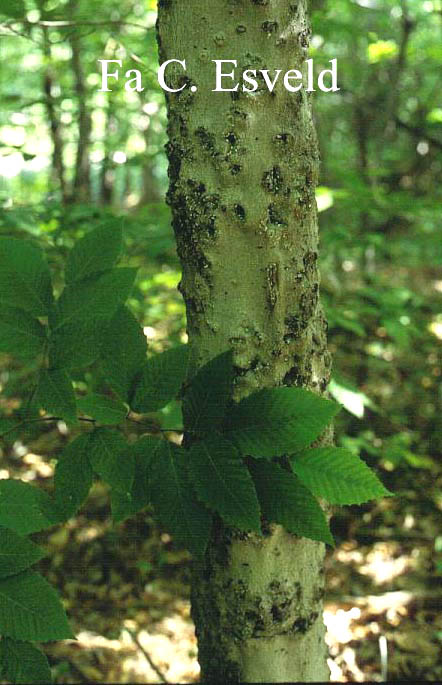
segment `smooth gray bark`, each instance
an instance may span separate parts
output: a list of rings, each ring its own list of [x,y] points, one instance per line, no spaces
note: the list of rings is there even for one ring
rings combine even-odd
[[[305,0],[160,0],[158,27],[160,62],[170,59],[186,59],[187,70],[168,68],[168,82],[175,88],[187,83],[199,89],[193,94],[190,89],[168,96],[168,147],[170,186],[168,195],[183,273],[181,287],[187,308],[189,340],[197,367],[230,347],[234,353],[235,375],[234,400],[266,386],[298,385],[322,394],[329,379],[330,361],[326,344],[326,325],[319,302],[318,239],[315,193],[318,171],[318,151],[308,95],[304,91],[289,93],[279,83],[273,95],[263,89],[254,94],[212,92],[215,83],[213,59],[238,59],[238,74],[247,69],[305,69],[309,32]],[[199,658],[204,682],[274,682],[328,680],[322,613],[324,545],[291,535],[278,526],[269,526],[263,538],[226,529],[217,522],[204,567],[195,568],[192,593],[192,611],[199,643]]]

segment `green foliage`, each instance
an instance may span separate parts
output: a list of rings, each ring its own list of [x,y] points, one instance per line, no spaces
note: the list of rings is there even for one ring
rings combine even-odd
[[[25,685],[29,683],[40,685],[46,685],[52,682],[52,677],[50,668],[46,657],[41,651],[31,644],[21,641],[13,640],[9,638],[3,638],[0,642],[0,672],[6,680],[19,685]]]
[[[166,406],[170,401],[176,397],[187,375],[188,348],[185,344],[154,356],[147,361],[142,368],[135,388],[134,395],[131,405],[134,410],[141,413],[154,412]]]
[[[112,515],[115,522],[119,522],[136,513],[147,506],[150,502],[150,480],[151,460],[158,446],[158,440],[149,436],[145,436],[127,447],[127,451],[134,462],[134,475],[132,487],[129,492],[124,493],[119,490],[111,491]],[[122,458],[126,458],[123,453]]]
[[[294,471],[307,488],[318,497],[322,497],[332,504],[339,504],[343,505],[360,504],[369,500],[383,497],[391,494],[383,485],[371,469],[357,456],[346,450],[332,447],[327,447],[308,450],[301,454],[294,455],[291,460]]]
[[[65,612],[54,589],[37,572],[26,570],[20,573],[0,580],[0,634],[18,640],[45,642],[66,639],[74,637],[70,629]]]
[[[90,365],[98,359],[105,339],[109,332],[109,319],[90,317],[90,318],[72,323],[68,323],[57,328],[51,332],[49,342],[49,362],[52,368],[64,369],[68,371]]]
[[[199,559],[203,558],[210,534],[212,518],[209,512],[203,505],[199,503],[194,495],[187,467],[188,458],[186,452],[172,443],[160,439],[152,457],[152,471],[150,487],[152,502],[159,517],[164,526],[170,531],[178,542],[186,547]]]
[[[130,492],[133,483],[134,475],[134,458],[131,452],[127,450],[127,444],[120,432],[103,429],[96,429],[90,436],[88,447],[90,463],[95,472],[107,483],[114,489],[124,494]]]
[[[120,307],[111,320],[105,335],[101,342],[101,363],[106,380],[125,402],[129,402],[131,398],[137,376],[145,361],[146,355],[146,339],[141,328],[132,313],[125,307]]]
[[[26,11],[24,0],[1,0],[0,5],[0,15],[4,15],[11,18],[15,19],[24,18]]]
[[[47,493],[40,489],[22,481],[10,479],[0,480],[0,525],[7,527],[21,535],[26,535],[49,528],[60,521],[54,507],[54,503]]]
[[[70,422],[75,422],[77,409],[75,396],[70,377],[64,370],[58,369],[43,369],[40,373],[35,399],[36,403],[49,413],[62,418]]]
[[[53,328],[55,331],[68,324],[80,322],[86,320],[92,316],[99,320],[110,320],[117,310],[126,300],[131,292],[136,274],[136,269],[130,268],[116,268],[98,275],[93,275],[81,281],[66,286],[57,303],[57,309]]]
[[[125,405],[121,402],[104,395],[96,393],[92,393],[82,397],[77,402],[78,409],[81,413],[93,418],[103,425],[116,425],[122,423],[127,415],[128,411]]]
[[[242,530],[249,531],[261,532],[260,519],[260,508],[252,479],[239,451],[219,434],[213,433],[209,438],[195,444],[190,450],[188,457],[191,479],[200,500],[217,513],[229,524]]]
[[[224,426],[225,435],[244,453],[257,458],[261,457],[270,458],[292,453],[310,445],[323,431],[340,409],[339,405],[300,388],[282,388],[265,389],[251,395],[246,398],[228,412]]]
[[[45,329],[38,320],[33,317],[27,312],[16,308],[5,306],[0,306],[0,352],[18,356],[25,359],[31,359],[42,354],[45,348],[46,337],[45,333]]]
[[[187,390],[185,404],[187,416],[187,426],[189,431],[200,433],[220,428],[224,418],[227,405],[231,398],[233,370],[232,365],[232,352],[228,351],[216,357],[201,368],[191,381]]]
[[[45,556],[44,552],[32,542],[19,535],[14,531],[0,525],[0,579],[13,575],[28,568]]]
[[[44,258],[42,251],[29,242],[10,238],[0,238],[0,290],[3,302],[9,306],[22,309],[36,316],[45,316],[49,314],[53,299],[49,268]]]
[[[74,515],[87,497],[93,483],[93,472],[89,457],[90,438],[88,433],[78,437],[67,445],[57,463],[54,476],[55,492],[55,504],[61,517],[64,521]]]
[[[295,475],[277,464],[264,461],[254,461],[251,470],[264,516],[270,521],[281,524],[289,531],[297,535],[324,542],[333,546],[334,544],[324,513],[309,489],[305,487]]]
[[[65,275],[66,283],[70,284],[111,269],[115,265],[119,258],[122,247],[122,230],[114,221],[100,226],[89,232],[80,240],[78,241],[70,252],[66,264]]]

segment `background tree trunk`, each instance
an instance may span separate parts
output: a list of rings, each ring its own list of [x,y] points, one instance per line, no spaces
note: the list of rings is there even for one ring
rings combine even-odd
[[[52,161],[50,181],[50,185],[60,190],[62,201],[65,204],[67,200],[67,192],[63,154],[63,142],[61,130],[61,125],[57,110],[56,103],[53,96],[54,80],[53,68],[51,64],[52,59],[51,46],[48,36],[48,31],[47,27],[42,27],[43,41],[43,52],[45,59],[45,69],[43,75],[43,87],[45,98],[45,103],[52,144]]]
[[[82,60],[82,43],[78,28],[74,28],[69,37],[69,42],[71,49],[71,62],[74,80],[74,88],[77,100],[78,114],[78,138],[75,167],[72,191],[73,200],[77,202],[89,202],[91,195],[90,161],[89,156],[92,127],[92,120],[87,101],[87,89]],[[75,22],[79,0],[70,0],[67,11],[70,19]]]
[[[289,93],[279,83],[273,95],[260,87],[258,94],[214,93],[215,81],[214,59],[238,59],[238,76],[246,69],[304,69],[309,32],[305,1],[257,0],[232,3],[227,0],[190,0],[159,2],[158,34],[161,62],[167,59],[187,59],[187,76],[180,67],[168,70],[168,81],[175,89],[186,83],[199,89],[193,94],[189,88],[168,97],[170,184],[168,195],[183,272],[181,288],[187,307],[189,339],[197,366],[229,348],[234,350],[235,375],[234,396],[237,400],[261,388],[282,385],[298,385],[320,393],[325,391],[329,379],[330,361],[326,346],[326,325],[319,302],[318,243],[315,191],[319,156],[307,93]],[[324,545],[290,535],[279,526],[270,526],[264,538],[233,532],[218,524],[210,543],[205,568],[195,568],[192,596],[192,611],[199,643],[199,657],[204,682],[271,682],[328,680],[322,613]],[[234,87],[226,78],[225,87]]]

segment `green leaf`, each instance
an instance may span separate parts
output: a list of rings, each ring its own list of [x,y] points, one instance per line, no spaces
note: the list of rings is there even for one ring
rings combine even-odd
[[[154,412],[162,408],[176,397],[186,377],[187,372],[188,350],[187,345],[181,345],[150,358],[144,365],[135,389],[134,397],[131,403],[132,408],[137,412],[142,413]]]
[[[189,480],[187,468],[188,454],[184,449],[164,440],[158,440],[158,446],[153,455],[152,461],[151,496],[155,511],[162,523],[174,537],[177,542],[190,550],[196,558],[201,559],[204,555],[210,535],[212,518],[210,512],[196,500]]]
[[[53,501],[46,492],[41,489],[19,480],[9,479],[0,480],[0,525],[10,528],[20,535],[25,535],[47,529],[59,522]]]
[[[41,325],[39,321],[26,312],[16,308],[0,306],[0,352],[9,354],[26,359],[31,359],[42,353],[44,349],[46,337],[45,328]]]
[[[65,520],[74,516],[87,497],[93,483],[93,473],[89,458],[89,452],[90,434],[83,434],[67,445],[56,465],[54,478],[55,488],[55,502],[61,518]]]
[[[31,683],[37,685],[47,685],[52,683],[52,675],[46,655],[33,645],[26,642],[18,641],[7,638],[3,638],[0,643],[0,663],[3,670],[4,677],[13,684],[24,685]]]
[[[183,432],[184,429],[183,422],[182,402],[178,400],[173,400],[162,409],[159,414],[159,419],[161,423],[161,428],[164,430],[169,430]]]
[[[357,504],[386,496],[393,495],[383,485],[372,470],[356,455],[342,448],[326,447],[306,451],[293,457],[291,461],[293,470],[312,493],[318,497],[322,497],[331,503],[346,505]]]
[[[23,0],[1,0],[0,5],[0,15],[4,15],[11,18],[16,19],[24,19],[26,14],[26,10],[25,5]]]
[[[90,365],[99,358],[109,323],[108,319],[92,317],[88,320],[83,320],[65,324],[51,333],[49,340],[49,359],[51,368],[76,369]]]
[[[37,546],[31,541],[19,535],[11,529],[0,526],[0,579],[20,572],[28,568],[45,556],[45,552]]]
[[[260,519],[260,508],[252,478],[242,459],[241,455],[232,443],[215,434],[203,441],[193,445],[189,453],[189,469],[193,484],[200,500],[216,512],[230,525],[245,531],[261,532]]]
[[[47,263],[44,258],[42,251],[29,242],[22,240],[0,237],[0,290],[2,297],[2,302],[10,307],[15,307],[27,311],[36,316],[46,316],[53,302],[53,298],[50,274]]]
[[[44,409],[49,413],[72,422],[76,422],[76,412],[77,414],[76,402],[71,380],[67,373],[63,370],[59,369],[43,369],[40,373],[38,384],[35,397],[35,403]]]
[[[136,378],[146,360],[147,342],[143,330],[131,312],[126,307],[120,307],[110,322],[102,343],[101,354],[102,366],[105,377],[111,386],[120,396],[124,401],[129,402]]]
[[[281,524],[288,531],[294,534],[314,540],[322,541],[334,546],[334,542],[325,515],[320,506],[309,490],[301,483],[297,476],[276,464],[263,461],[252,461],[250,468],[255,484],[263,514],[269,521]]]
[[[96,430],[90,434],[89,451],[89,458],[94,471],[107,483],[113,488],[124,493],[130,492],[132,487],[134,476],[134,460],[133,455],[127,450],[127,442],[119,432],[103,428]]]
[[[40,574],[27,570],[0,581],[0,634],[19,640],[25,640],[43,642],[55,640],[69,639],[74,637],[68,623],[65,612],[56,592]]]
[[[219,428],[225,416],[227,404],[231,398],[233,373],[232,360],[232,352],[228,351],[217,356],[201,368],[191,382],[185,396],[185,405],[184,412],[187,419],[187,427],[189,431],[202,432]]]
[[[120,226],[117,226],[115,221],[111,221],[99,226],[85,235],[82,239],[77,242],[69,254],[66,264],[65,277],[68,284],[82,280],[94,274],[105,271],[112,268],[117,262],[121,252],[122,244],[122,231]]]
[[[112,318],[116,311],[126,300],[131,292],[136,274],[136,269],[130,268],[119,268],[111,270],[99,275],[92,276],[80,282],[69,285],[64,289],[58,301],[54,330],[58,330],[62,326],[80,321],[88,320],[92,318],[100,320]]]
[[[135,514],[150,503],[150,473],[151,463],[154,454],[158,446],[159,440],[148,436],[144,436],[128,447],[128,451],[134,460],[134,465],[135,473],[132,488],[129,493],[125,493],[115,490],[111,491],[112,516],[115,522],[119,522]]]
[[[340,409],[339,405],[300,388],[279,387],[271,389],[264,389],[249,396],[229,410],[224,428],[225,436],[230,440],[244,453],[257,458],[262,457],[268,458],[293,453],[310,445],[323,431]]]
[[[96,393],[92,393],[77,400],[78,410],[82,413],[97,420],[99,422],[105,425],[117,425],[124,421],[127,415],[128,411],[125,405],[121,402],[104,395]]]

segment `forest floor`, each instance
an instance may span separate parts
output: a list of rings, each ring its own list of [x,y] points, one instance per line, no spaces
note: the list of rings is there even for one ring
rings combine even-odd
[[[175,551],[168,535],[160,530],[146,512],[117,526],[110,521],[108,495],[104,487],[97,484],[79,516],[64,526],[35,536],[35,540],[47,546],[48,557],[40,563],[40,569],[61,594],[78,640],[45,645],[57,683],[198,683],[197,646],[190,614],[189,595],[189,557],[185,551]],[[411,469],[396,478],[400,487],[399,496],[374,504],[340,510],[332,523],[338,546],[326,553],[327,587],[324,616],[330,653],[331,680],[337,682],[358,682],[396,680],[442,680],[442,539],[441,535],[442,477],[429,471]],[[58,439],[53,432],[29,447],[7,457],[3,462],[0,477],[18,477],[48,489],[52,487],[53,468],[39,453],[42,441]],[[425,493],[425,500],[416,495],[417,490]]]

